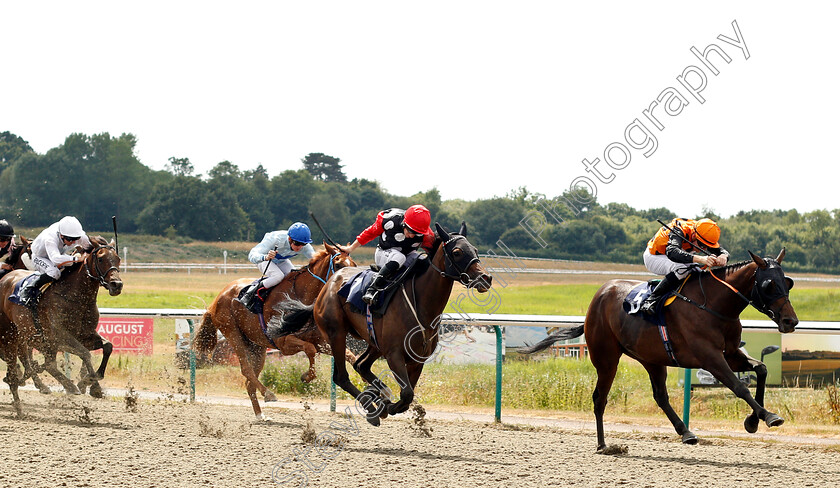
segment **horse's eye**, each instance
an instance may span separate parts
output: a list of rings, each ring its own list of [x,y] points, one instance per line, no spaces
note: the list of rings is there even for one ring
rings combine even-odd
[[[461,257],[463,255],[463,251],[459,248],[455,248],[453,251],[453,256],[457,258]]]

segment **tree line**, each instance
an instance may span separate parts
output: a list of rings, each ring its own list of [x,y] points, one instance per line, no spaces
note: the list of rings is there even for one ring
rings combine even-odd
[[[520,187],[503,196],[473,201],[455,199],[442,201],[437,188],[407,196],[388,193],[375,180],[346,178],[340,158],[313,152],[302,157],[300,169],[284,171],[272,177],[263,165],[246,171],[230,161],[221,161],[204,175],[196,173],[188,157],[170,157],[165,170],[153,170],[140,162],[135,153],[136,139],[132,134],[70,134],[61,145],[38,155],[21,136],[5,131],[0,134],[0,216],[17,226],[44,227],[67,215],[76,215],[88,229],[107,229],[112,215],[117,215],[121,231],[209,241],[257,241],[265,232],[285,228],[297,220],[312,223],[308,213],[313,212],[335,241],[347,242],[372,222],[379,210],[421,203],[429,208],[435,221],[455,230],[463,219],[469,224],[471,241],[482,250],[494,247],[499,239],[517,255],[606,262],[641,263],[641,251],[659,226],[655,219],[667,221],[677,216],[665,207],[641,210],[619,203],[600,204],[583,190],[550,197]],[[722,228],[721,243],[739,260],[747,258],[747,250],[774,257],[783,246],[787,248],[786,269],[840,273],[840,208],[801,213],[796,210],[746,210],[723,220],[710,209],[687,218],[713,217]],[[549,215],[539,222],[539,232],[521,222],[530,215]],[[312,225],[315,240],[323,239],[316,227]]]

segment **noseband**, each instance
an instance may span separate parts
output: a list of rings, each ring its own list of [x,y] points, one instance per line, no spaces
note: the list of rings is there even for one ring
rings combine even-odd
[[[84,260],[85,267],[85,271],[88,277],[95,281],[98,281],[101,286],[107,288],[110,282],[105,280],[105,277],[113,271],[119,272],[119,268],[116,266],[112,266],[103,272],[99,267],[99,264],[95,258],[97,252],[101,249],[109,249],[117,253],[116,249],[113,246],[107,245],[95,247],[90,253],[89,258]],[[91,266],[88,261],[93,260],[93,268],[97,275],[93,275],[90,270]]]

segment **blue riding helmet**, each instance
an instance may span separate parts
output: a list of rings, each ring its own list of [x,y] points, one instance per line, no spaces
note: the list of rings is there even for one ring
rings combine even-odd
[[[310,243],[312,242],[310,228],[304,223],[300,222],[296,222],[289,227],[288,231],[288,235],[292,240],[306,244]]]

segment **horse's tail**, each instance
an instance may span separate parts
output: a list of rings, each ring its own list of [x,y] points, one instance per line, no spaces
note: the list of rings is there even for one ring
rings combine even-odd
[[[525,347],[517,350],[518,353],[531,354],[544,350],[556,342],[579,337],[584,334],[584,324],[580,324],[575,327],[561,328],[553,332],[544,339],[534,345]]]
[[[212,314],[208,311],[203,315],[202,320],[195,338],[193,341],[193,347],[198,352],[209,352],[213,350],[217,343],[217,338],[216,327],[213,323],[212,318]]]
[[[302,329],[313,317],[314,305],[307,305],[298,300],[287,298],[278,305],[282,313],[282,318],[279,324],[270,323],[267,330],[267,335],[272,341],[276,339],[296,332]]]

